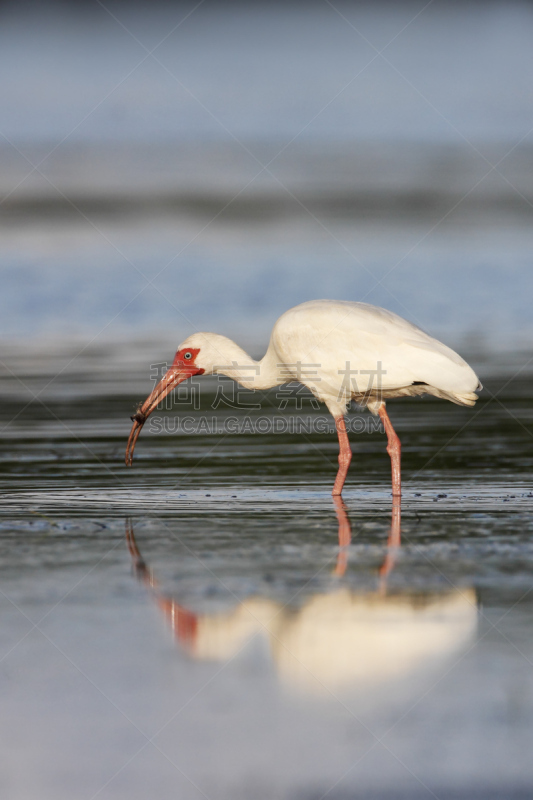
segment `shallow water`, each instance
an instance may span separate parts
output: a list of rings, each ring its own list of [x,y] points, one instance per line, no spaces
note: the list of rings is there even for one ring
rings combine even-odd
[[[477,365],[487,387],[475,410],[431,400],[390,403],[391,416],[403,441],[405,487],[400,516],[391,503],[389,466],[383,434],[368,427],[368,416],[353,412],[362,432],[352,434],[354,460],[342,507],[329,494],[335,472],[336,447],[334,433],[151,433],[148,423],[138,442],[132,469],[122,463],[132,410],[151,388],[145,373],[123,347],[119,363],[130,363],[126,380],[113,351],[76,363],[77,379],[69,379],[69,353],[54,354],[54,362],[14,353],[3,376],[2,424],[9,439],[2,456],[0,537],[2,557],[0,652],[3,711],[0,730],[6,754],[1,778],[9,798],[138,798],[157,795],[185,798],[398,798],[529,797],[533,778],[529,746],[533,719],[533,639],[532,438],[533,388],[526,354],[505,365]],[[279,398],[267,393],[259,410],[212,408],[218,385],[206,382],[197,410],[192,396],[182,398],[165,418],[218,419],[272,418],[315,423],[324,414],[297,396],[278,413]],[[48,382],[64,366],[56,384]]]

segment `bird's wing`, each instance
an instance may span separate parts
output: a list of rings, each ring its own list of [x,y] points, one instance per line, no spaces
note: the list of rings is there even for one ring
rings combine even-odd
[[[355,384],[357,391],[365,392],[375,387],[376,373],[380,373],[380,388],[391,389],[407,386],[415,382],[422,382],[447,392],[473,392],[478,385],[478,379],[474,372],[458,354],[411,323],[387,310],[361,303],[323,301],[314,301],[296,307],[280,317],[273,331],[273,340],[279,354],[287,364],[299,362],[321,365],[314,370],[320,375],[321,380],[337,390],[347,376],[348,369],[350,385]]]

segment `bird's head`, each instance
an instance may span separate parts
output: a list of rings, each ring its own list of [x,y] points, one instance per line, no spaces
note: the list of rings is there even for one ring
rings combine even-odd
[[[209,333],[197,333],[192,335],[179,345],[172,363],[167,372],[148,397],[132,417],[133,424],[128,441],[125,460],[127,465],[131,467],[135,445],[141,430],[149,415],[153,412],[169,393],[181,383],[194,375],[209,374],[219,371],[232,355],[228,353],[228,346],[233,344],[231,340],[217,334]]]

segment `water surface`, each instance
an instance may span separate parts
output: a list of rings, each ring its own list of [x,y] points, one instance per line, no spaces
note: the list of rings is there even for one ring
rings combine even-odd
[[[1,776],[10,798],[177,796],[185,798],[527,797],[533,781],[530,752],[533,706],[531,422],[533,394],[525,355],[503,369],[480,364],[487,388],[475,410],[434,400],[390,403],[391,416],[403,441],[405,490],[400,517],[391,504],[389,464],[382,432],[352,433],[354,457],[342,508],[330,498],[337,450],[334,434],[151,433],[148,424],[139,439],[132,469],[122,465],[130,413],[151,388],[147,373],[130,354],[130,369],[121,371],[114,350],[86,360],[69,392],[68,352],[54,354],[55,368],[18,351],[3,374],[2,421],[7,442],[2,455],[0,538],[2,546],[1,631],[2,738],[8,755]],[[316,418],[324,413],[295,398],[282,413],[272,392],[261,399],[260,410],[213,409],[217,386],[207,382],[199,410],[185,396],[166,417],[267,417]],[[60,360],[65,371],[53,384]]]

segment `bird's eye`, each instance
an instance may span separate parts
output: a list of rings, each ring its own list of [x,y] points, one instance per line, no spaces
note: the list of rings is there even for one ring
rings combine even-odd
[[[184,358],[187,360],[190,360],[192,358],[192,354],[191,352],[187,352],[184,354]]]

